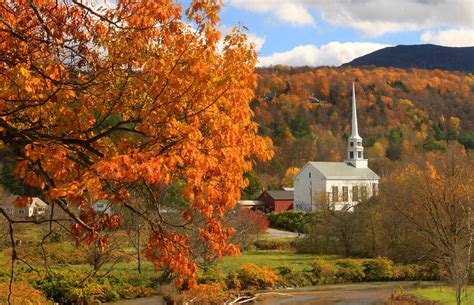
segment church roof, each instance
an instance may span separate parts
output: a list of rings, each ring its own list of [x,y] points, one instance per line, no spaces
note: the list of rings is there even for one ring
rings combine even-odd
[[[348,163],[342,162],[308,162],[308,164],[315,168],[317,170],[327,179],[381,179],[378,175],[369,168],[357,168]]]

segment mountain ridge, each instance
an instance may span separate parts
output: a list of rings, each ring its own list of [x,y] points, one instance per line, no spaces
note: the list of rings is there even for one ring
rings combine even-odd
[[[474,46],[470,47],[448,47],[430,44],[422,44],[420,45],[400,45],[384,48],[354,59],[347,63],[342,64],[341,67],[345,67],[349,66],[353,67],[372,66],[392,68],[399,68],[408,69],[413,68],[434,70],[435,69],[465,72],[474,72]]]

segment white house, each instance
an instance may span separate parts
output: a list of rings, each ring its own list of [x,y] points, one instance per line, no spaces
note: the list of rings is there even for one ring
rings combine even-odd
[[[97,200],[99,201],[95,201],[92,205],[92,209],[98,214],[107,214],[111,215],[116,213],[115,212],[112,207],[112,204],[107,200]]]
[[[360,201],[376,194],[380,177],[369,168],[367,159],[364,159],[363,152],[362,139],[358,133],[355,92],[354,84],[353,83],[352,106],[352,133],[348,140],[347,155],[347,160],[340,162],[308,162],[294,177],[294,201],[293,206],[294,210],[314,211],[318,209],[318,204],[324,201],[332,205],[334,209],[339,210],[344,209],[351,210]]]
[[[16,207],[13,205],[15,201],[19,196],[14,195],[10,195],[4,197],[0,199],[1,201],[0,205],[5,211],[10,216],[14,218],[24,218],[43,217],[47,217],[49,214],[49,206],[44,201],[37,197],[30,197],[30,202],[26,206],[22,207]]]

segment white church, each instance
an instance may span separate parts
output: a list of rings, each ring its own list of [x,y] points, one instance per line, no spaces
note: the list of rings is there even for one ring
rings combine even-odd
[[[307,162],[294,177],[294,195],[293,210],[314,211],[319,209],[319,204],[323,201],[331,206],[334,210],[347,210],[351,211],[357,203],[376,194],[380,177],[368,167],[367,159],[364,159],[363,152],[362,139],[359,135],[358,130],[356,104],[354,82],[352,88],[352,133],[348,140],[347,155],[347,160],[340,162]]]

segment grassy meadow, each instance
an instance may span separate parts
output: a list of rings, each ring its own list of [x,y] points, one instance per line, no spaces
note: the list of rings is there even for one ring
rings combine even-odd
[[[444,286],[437,287],[425,288],[415,290],[408,293],[419,298],[439,302],[444,305],[456,305],[455,296],[455,292],[452,287]],[[465,293],[463,293],[462,304],[470,305],[474,304],[474,285],[470,285]]]

